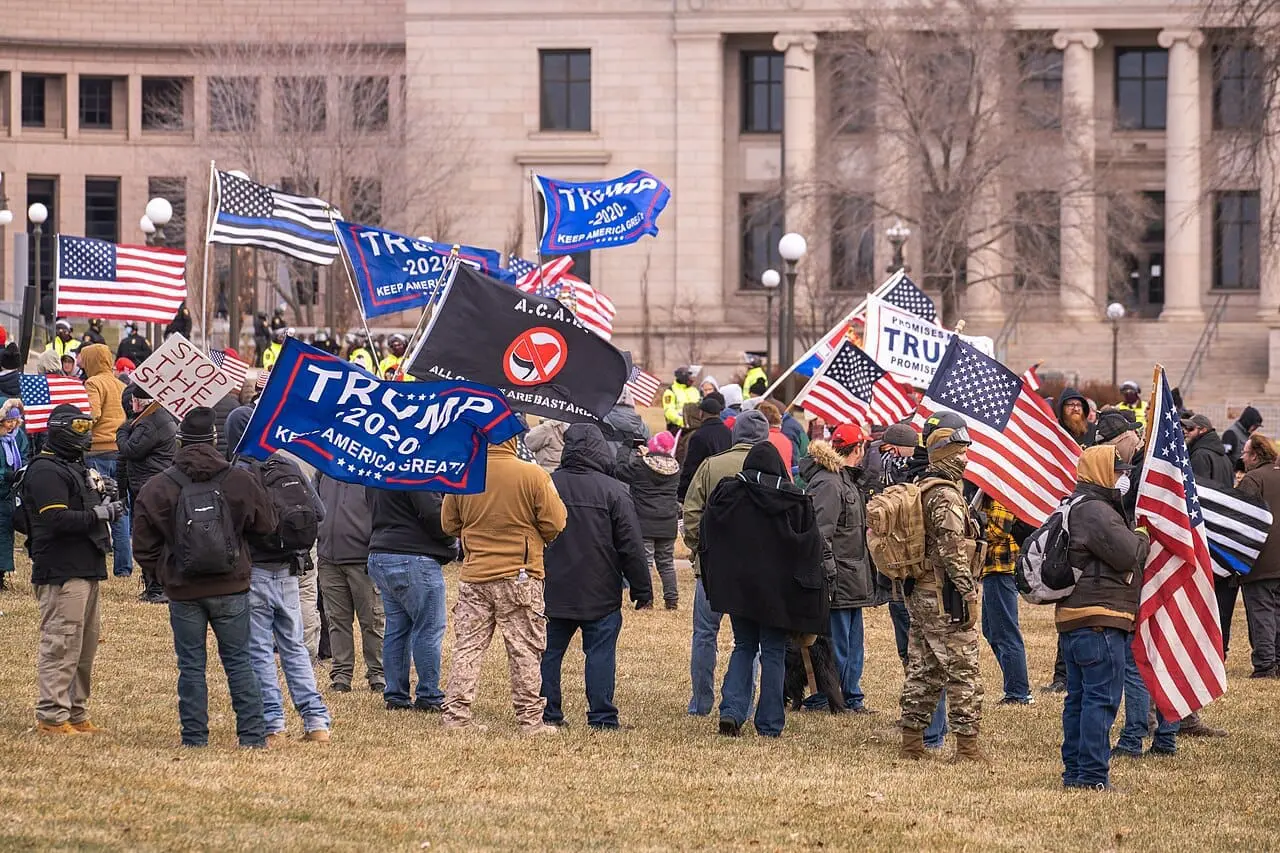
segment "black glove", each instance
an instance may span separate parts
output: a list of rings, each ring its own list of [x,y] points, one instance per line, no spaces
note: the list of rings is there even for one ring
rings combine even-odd
[[[124,513],[124,504],[118,500],[115,500],[97,505],[91,509],[98,520],[109,522],[113,522],[121,517]]]

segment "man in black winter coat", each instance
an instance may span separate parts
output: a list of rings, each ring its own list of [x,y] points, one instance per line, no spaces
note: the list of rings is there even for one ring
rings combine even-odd
[[[154,402],[150,394],[140,386],[132,385],[125,389],[131,416],[117,431],[117,444],[121,466],[127,471],[127,497],[123,495],[131,512],[138,494],[150,479],[172,465],[177,451],[178,424],[171,414]],[[139,598],[143,602],[161,604],[168,602],[159,579],[144,571],[144,589]]]
[[[1256,408],[1247,405],[1240,416],[1222,436],[1225,451],[1232,463],[1235,470],[1245,470],[1241,458],[1245,445],[1249,437],[1263,425],[1263,418]]]
[[[700,401],[699,408],[704,414],[704,419],[689,440],[680,476],[676,499],[683,503],[694,473],[702,462],[707,458],[728,450],[733,444],[731,429],[722,421],[723,404],[712,395]]]
[[[1234,484],[1233,464],[1228,456],[1222,439],[1207,416],[1200,414],[1194,414],[1181,420],[1185,434],[1192,470],[1197,477],[1205,478],[1220,488],[1232,488]]]
[[[580,629],[585,657],[585,681],[589,706],[588,725],[596,729],[618,729],[618,710],[613,703],[616,665],[616,646],[622,623],[621,604],[623,578],[629,582],[631,598],[638,608],[652,603],[652,590],[639,520],[627,488],[607,473],[613,469],[614,457],[599,428],[592,424],[575,424],[567,429],[561,466],[551,477],[568,515],[565,531],[547,547],[544,555],[547,640],[541,664],[542,694],[546,701],[543,719],[548,725],[565,726],[561,702],[561,662],[571,639]]]

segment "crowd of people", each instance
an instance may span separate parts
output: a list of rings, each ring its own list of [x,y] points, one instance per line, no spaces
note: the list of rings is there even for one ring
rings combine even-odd
[[[956,761],[987,761],[980,741],[984,693],[979,667],[979,630],[1001,667],[1000,705],[1034,705],[1013,572],[1023,542],[1035,532],[997,501],[963,482],[971,436],[962,416],[939,411],[923,424],[829,424],[764,396],[769,387],[757,358],[744,382],[724,384],[682,366],[661,400],[667,429],[651,434],[628,391],[600,425],[542,421],[521,437],[488,448],[486,490],[473,496],[391,491],[306,475],[283,453],[259,463],[234,453],[254,409],[233,396],[177,421],[132,384],[103,343],[83,343],[71,354],[89,389],[90,410],[58,405],[40,442],[27,440],[20,400],[9,399],[0,412],[0,523],[9,518],[5,570],[12,571],[13,529],[25,534],[41,616],[36,714],[39,731],[69,735],[99,731],[88,710],[99,623],[98,584],[112,571],[129,577],[136,561],[145,578],[144,601],[167,604],[177,662],[181,743],[194,748],[208,743],[205,637],[213,630],[244,747],[266,747],[287,737],[278,665],[308,742],[329,741],[332,718],[317,681],[317,657],[329,657],[329,690],[349,693],[356,678],[355,623],[361,634],[364,680],[390,710],[438,713],[446,730],[482,730],[472,712],[484,655],[497,629],[503,633],[516,723],[527,736],[553,735],[566,726],[560,670],[572,637],[581,634],[589,727],[605,731],[622,726],[613,691],[624,596],[639,610],[653,608],[659,583],[666,610],[691,609],[689,715],[716,716],[720,735],[782,735],[787,707],[876,714],[862,687],[865,609],[887,604],[905,677],[899,705],[902,759],[929,758],[953,732]],[[1055,606],[1059,656],[1048,692],[1064,692],[1062,760],[1065,787],[1108,788],[1111,757],[1131,757],[1174,752],[1178,736],[1223,734],[1198,719],[1150,721],[1150,699],[1134,664],[1132,642],[1149,536],[1133,516],[1146,413],[1136,383],[1125,383],[1120,404],[1101,408],[1070,388],[1055,396],[1059,422],[1081,447],[1076,491],[1069,499],[1071,565],[1091,578]],[[1198,475],[1267,500],[1280,500],[1278,454],[1251,407],[1221,436],[1203,414],[1181,412],[1191,464]],[[1280,605],[1280,543],[1268,542],[1251,574],[1217,580],[1226,653],[1237,593],[1243,590],[1255,678],[1276,677]],[[718,636],[727,615],[735,638],[716,707]],[[681,591],[675,565],[677,538],[689,549],[695,588]],[[443,564],[459,561],[457,601],[448,618]],[[452,624],[451,671],[442,673],[441,649]],[[1114,746],[1109,733],[1123,699],[1126,723]]]

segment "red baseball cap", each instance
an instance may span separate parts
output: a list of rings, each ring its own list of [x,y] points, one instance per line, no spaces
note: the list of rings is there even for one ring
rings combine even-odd
[[[132,360],[122,357],[116,360],[114,367],[116,372],[128,372],[136,369],[136,365]]]
[[[239,360],[239,355],[236,349],[228,347],[223,350],[225,355],[235,359]]]
[[[868,440],[867,436],[859,424],[848,423],[839,425],[832,431],[831,442],[837,449],[856,446]]]

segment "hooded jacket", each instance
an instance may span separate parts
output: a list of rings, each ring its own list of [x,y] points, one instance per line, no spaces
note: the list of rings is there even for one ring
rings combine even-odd
[[[246,470],[231,467],[211,443],[199,443],[180,447],[172,465],[196,483],[207,481],[226,470],[223,493],[228,505],[232,528],[240,534],[240,546],[234,570],[227,575],[205,578],[193,578],[182,575],[175,566],[172,551],[175,540],[175,508],[182,492],[178,483],[166,474],[153,477],[136,497],[133,518],[133,543],[135,559],[148,575],[158,579],[171,600],[182,601],[247,592],[250,584],[251,568],[248,535],[264,536],[274,532],[278,522],[273,505],[255,476]]]
[[[1084,415],[1087,421],[1091,408],[1088,399],[1076,389],[1067,387],[1059,395],[1054,408],[1059,424],[1082,448],[1094,444],[1095,431],[1091,426],[1087,426],[1084,435],[1078,437],[1070,432],[1064,414],[1065,404],[1071,400],[1078,400],[1082,403]]]
[[[89,488],[87,469],[82,461],[65,459],[47,451],[39,454],[29,464],[22,485],[22,500],[30,525],[27,548],[32,560],[32,585],[59,584],[71,579],[103,580],[107,577],[105,557],[110,541],[105,522],[99,522],[91,509],[102,501],[97,492]]]
[[[440,528],[442,496],[435,492],[389,490],[365,488],[367,507],[372,519],[371,532],[368,549],[370,553],[401,554],[427,556],[443,564],[455,559],[455,539]]]
[[[212,407],[215,417],[216,440],[215,446],[226,458],[228,449],[228,440],[227,421],[231,412],[240,407],[238,393],[234,391],[227,394]]]
[[[625,486],[609,474],[615,459],[598,426],[592,424],[574,424],[566,430],[564,452],[560,468],[550,478],[566,508],[567,522],[564,531],[545,550],[546,584],[544,594],[547,617],[592,622],[620,609],[623,577],[629,582],[631,601],[651,603],[653,595],[642,534],[633,501]]]
[[[729,449],[732,445],[732,434],[730,428],[726,426],[721,416],[702,413],[704,419],[691,434],[687,443],[676,495],[681,502],[685,499],[693,474],[705,459]]]
[[[630,493],[639,521],[641,534],[644,539],[675,540],[680,506],[677,494],[679,481],[684,479],[682,469],[671,455],[654,453],[643,454],[634,448],[629,455],[623,457],[616,471],[616,476],[630,486]]]
[[[235,451],[256,409],[256,404],[240,405],[228,414],[225,421],[226,441],[226,448],[223,455],[230,461],[235,457]]]
[[[1240,416],[1222,436],[1225,450],[1234,467],[1239,463],[1246,443],[1253,428],[1262,426],[1263,418],[1257,409],[1251,406],[1246,406]]]
[[[325,515],[319,526],[317,556],[320,561],[333,565],[354,564],[367,564],[372,526],[372,517],[364,486],[337,480],[317,472],[314,489],[325,507]]]
[[[143,413],[121,425],[117,432],[117,446],[119,457],[126,465],[129,491],[136,497],[151,478],[162,472],[172,464],[177,450],[178,424],[171,414],[156,403],[152,411]]]
[[[776,448],[766,442],[749,450],[740,474],[720,481],[710,496],[702,518],[699,556],[710,609],[790,632],[820,634],[828,631],[829,585],[823,559],[823,544],[811,498],[791,482]]]
[[[114,375],[113,368],[114,363],[110,349],[104,344],[92,344],[79,349],[80,362],[86,374],[85,388],[90,402],[91,415],[94,421],[92,433],[93,437],[90,452],[117,452],[117,433],[126,420],[122,404],[123,383]]]
[[[683,540],[690,550],[692,566],[695,577],[700,575],[699,556],[699,526],[706,501],[722,479],[736,475],[742,468],[748,453],[756,445],[768,441],[768,422],[764,415],[758,412],[745,412],[736,419],[732,434],[734,443],[728,450],[710,457],[703,461],[691,479],[689,489],[683,504],[683,517],[684,521]]]
[[[522,461],[517,457],[517,439],[513,438],[487,449],[486,489],[483,493],[470,495],[445,495],[441,512],[441,527],[446,534],[459,537],[465,555],[459,576],[462,582],[480,583],[517,576],[522,568],[533,578],[544,578],[543,551],[565,528],[566,510],[548,474],[536,465]]]
[[[708,414],[700,409],[700,402],[692,402],[685,405],[682,411],[683,424],[677,433],[674,457],[682,467],[696,467],[687,465],[688,445]]]
[[[1233,464],[1228,457],[1221,437],[1216,431],[1210,430],[1197,438],[1189,447],[1190,464],[1195,475],[1205,478],[1221,488],[1232,488],[1234,484]]]
[[[637,412],[633,405],[619,402],[615,404],[604,420],[615,431],[608,442],[612,448],[615,458],[622,447],[631,439],[642,439],[647,440],[650,436],[650,432],[647,426]]]
[[[1272,509],[1280,506],[1280,466],[1273,462],[1257,466],[1245,474],[1238,487],[1242,493],[1265,500]],[[1274,519],[1264,544],[1250,572],[1238,578],[1241,584],[1249,584],[1264,581],[1280,579],[1280,525]]]
[[[1122,512],[1121,497],[1115,486],[1117,478],[1114,468],[1117,450],[1109,445],[1085,449],[1078,464],[1078,481],[1073,496],[1085,499],[1070,510],[1068,558],[1071,565],[1082,573],[1071,595],[1055,606],[1055,621],[1059,632],[1064,633],[1081,628],[1115,628],[1128,632],[1134,631],[1146,558],[1149,548],[1148,538],[1129,529]]]
[[[844,465],[844,460],[826,440],[809,442],[809,455],[801,460],[800,471],[812,499],[819,529],[824,541],[823,557],[828,577],[835,584],[830,608],[841,609],[874,606],[877,602],[875,580],[866,544],[865,506],[858,484],[862,469]]]
[[[564,435],[568,424],[547,418],[531,429],[525,436],[525,446],[533,454],[537,464],[550,474],[558,468],[564,448]]]

